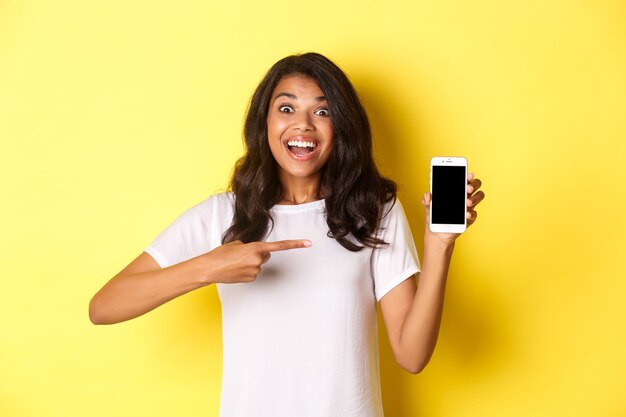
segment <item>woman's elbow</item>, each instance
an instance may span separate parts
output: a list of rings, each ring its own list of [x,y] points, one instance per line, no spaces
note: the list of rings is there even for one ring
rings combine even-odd
[[[423,371],[429,362],[430,358],[422,358],[424,359],[416,358],[406,359],[396,358],[397,362],[403,369],[412,374],[418,374]]]
[[[404,366],[402,367],[408,372],[412,374],[418,374],[423,371],[423,370],[426,366],[426,364],[418,364],[420,365]]]
[[[99,305],[99,304],[97,299],[95,295],[91,300],[89,304],[89,318],[92,324],[96,325],[107,324],[111,323],[107,319],[105,314],[103,310]]]

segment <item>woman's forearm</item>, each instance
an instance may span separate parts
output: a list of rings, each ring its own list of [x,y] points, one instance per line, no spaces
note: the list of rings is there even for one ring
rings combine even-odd
[[[425,240],[423,263],[414,300],[403,324],[400,339],[401,354],[409,370],[414,373],[420,372],[428,363],[434,350],[438,336],[442,315],[445,289],[448,271],[454,246],[454,244],[444,244],[430,235]]]
[[[259,242],[243,243],[239,241],[230,242],[217,247],[209,252],[172,266],[162,269],[150,255],[143,253],[126,268],[111,280],[92,298],[89,308],[90,320],[96,324],[110,324],[128,320],[146,313],[170,300],[193,290],[215,283],[246,283],[254,281],[261,270],[261,266],[269,260],[272,252],[306,248],[312,245],[309,240],[284,240],[273,242]]]
[[[89,305],[89,312],[90,320],[95,324],[111,324],[125,321],[140,316],[181,295],[209,284],[206,279],[203,266],[204,261],[200,256],[173,266],[138,272],[121,272],[107,283],[104,287],[95,294]],[[156,263],[152,259],[144,258],[144,264],[149,262]],[[141,257],[149,257],[144,252]]]

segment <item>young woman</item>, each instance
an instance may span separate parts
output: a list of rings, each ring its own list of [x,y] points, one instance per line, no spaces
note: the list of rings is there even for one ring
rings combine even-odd
[[[263,416],[326,416],[359,417],[383,415],[379,380],[375,302],[379,302],[394,355],[401,367],[414,374],[424,369],[434,349],[441,318],[446,276],[457,236],[452,234],[433,234],[425,227],[423,266],[421,270],[412,237],[393,182],[380,175],[373,161],[370,127],[366,115],[349,80],[338,67],[322,55],[311,53],[283,58],[272,67],[253,94],[245,123],[246,154],[238,161],[231,183],[231,192],[216,194],[185,212],[142,253],[92,297],[89,316],[95,324],[112,324],[137,317],[180,295],[216,283],[223,314],[223,374],[220,416],[224,417]],[[483,198],[479,180],[468,175],[468,224],[476,219],[475,207]],[[428,220],[430,194],[422,198]]]

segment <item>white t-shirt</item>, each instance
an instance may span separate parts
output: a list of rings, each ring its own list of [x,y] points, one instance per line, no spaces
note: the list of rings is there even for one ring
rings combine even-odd
[[[220,417],[383,417],[379,376],[376,316],[376,302],[395,286],[419,271],[419,262],[409,227],[399,200],[389,210],[391,203],[386,205],[381,226],[385,229],[378,235],[390,244],[375,250],[367,247],[357,252],[348,251],[327,235],[324,200],[297,205],[277,205],[270,210],[275,225],[265,240],[308,239],[313,243],[311,247],[273,253],[253,283],[217,284],[222,310],[223,367]],[[186,211],[158,236],[146,250],[163,268],[210,251],[221,244],[222,233],[231,225],[234,212],[234,194],[220,192]]]

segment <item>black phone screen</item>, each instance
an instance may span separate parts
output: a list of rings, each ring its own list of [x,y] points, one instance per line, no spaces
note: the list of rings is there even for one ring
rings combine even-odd
[[[432,202],[431,209],[432,223],[441,224],[464,224],[466,213],[465,201],[466,197],[466,167],[462,166],[440,166],[434,165],[432,175]]]

